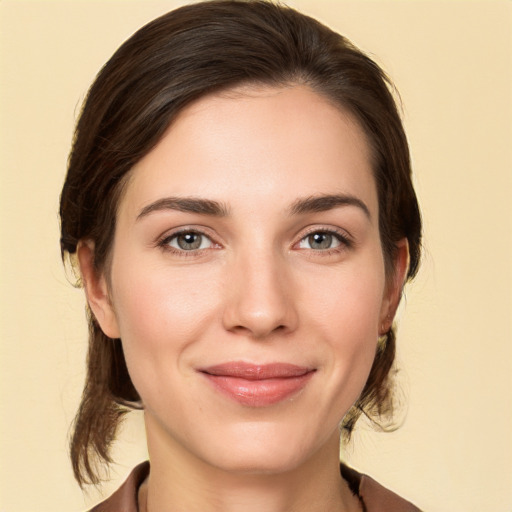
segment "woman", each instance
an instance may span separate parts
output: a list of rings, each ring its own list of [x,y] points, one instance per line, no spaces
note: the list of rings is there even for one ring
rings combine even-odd
[[[131,408],[144,408],[150,462],[136,468],[124,486],[95,510],[163,511],[167,510],[366,511],[418,510],[371,479],[339,464],[340,431],[347,439],[361,413],[379,422],[391,414],[392,396],[390,377],[395,351],[393,320],[405,281],[415,275],[419,260],[421,221],[411,178],[407,143],[386,76],[376,64],[339,35],[296,11],[264,1],[213,1],[180,8],[148,24],[123,44],[101,71],[88,94],[77,128],[61,199],[62,251],[78,267],[90,309],[90,334],[87,378],[71,444],[72,463],[78,483],[98,483],[98,464],[111,462],[108,453],[121,417]]]

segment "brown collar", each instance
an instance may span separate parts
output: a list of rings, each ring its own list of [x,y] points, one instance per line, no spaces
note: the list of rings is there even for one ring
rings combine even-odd
[[[340,469],[341,474],[348,484],[352,492],[360,498],[365,512],[422,512],[418,508],[381,485],[369,476],[361,474],[342,463]],[[150,465],[147,461],[136,466],[122,486],[107,499],[94,507],[89,512],[139,512],[138,501],[138,492],[139,488],[149,474]]]

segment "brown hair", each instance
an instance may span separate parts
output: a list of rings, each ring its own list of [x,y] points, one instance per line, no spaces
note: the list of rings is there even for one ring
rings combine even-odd
[[[220,0],[184,6],[156,19],[139,30],[120,47],[99,73],[89,91],[78,121],[60,204],[62,256],[73,256],[80,240],[91,239],[95,245],[94,266],[97,272],[108,271],[108,257],[115,231],[117,207],[129,170],[156,145],[172,121],[184,107],[205,94],[247,83],[271,85],[305,84],[355,116],[367,134],[374,156],[374,173],[378,191],[382,247],[388,271],[395,256],[397,241],[408,238],[410,254],[409,279],[415,275],[419,263],[421,223],[417,201],[412,185],[408,145],[392,93],[392,86],[383,71],[345,38],[312,19],[292,9],[266,1]],[[71,455],[74,474],[80,484],[99,482],[98,463],[110,463],[109,449],[122,416],[131,408],[142,408],[140,398],[129,377],[120,340],[106,338],[90,311],[88,315],[90,329],[86,379],[81,403],[75,420],[71,444]],[[385,344],[379,343],[372,369],[361,397],[344,419],[344,432],[349,435],[361,413],[377,421],[390,413],[392,408],[390,374],[395,355],[395,335],[391,327]]]

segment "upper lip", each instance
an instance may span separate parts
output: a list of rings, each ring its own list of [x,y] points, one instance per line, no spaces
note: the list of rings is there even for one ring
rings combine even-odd
[[[260,380],[282,378],[290,378],[302,376],[314,370],[313,368],[287,363],[279,362],[267,364],[257,364],[240,361],[233,361],[198,369],[200,372],[215,376],[221,376],[251,380]]]

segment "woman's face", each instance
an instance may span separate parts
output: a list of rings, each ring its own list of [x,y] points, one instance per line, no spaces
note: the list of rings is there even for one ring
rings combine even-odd
[[[203,98],[184,110],[154,149],[134,167],[119,208],[109,279],[86,286],[91,306],[107,336],[121,338],[129,372],[144,404],[150,448],[231,471],[278,472],[290,469],[338,442],[338,424],[362,391],[373,362],[378,335],[396,304],[399,286],[387,283],[379,234],[377,190],[372,174],[369,148],[364,133],[352,117],[307,88],[300,86],[285,88],[245,88]]]

